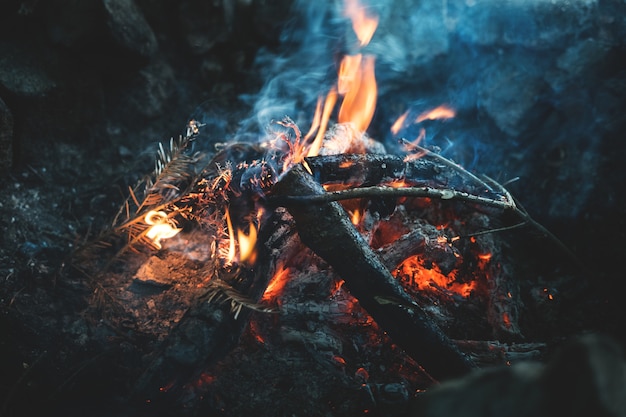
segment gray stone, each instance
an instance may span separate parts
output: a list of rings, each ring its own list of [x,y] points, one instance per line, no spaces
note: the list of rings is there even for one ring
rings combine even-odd
[[[13,121],[13,117],[9,109],[2,99],[0,97],[0,175],[4,174],[11,168],[12,162]]]
[[[498,367],[480,370],[464,378],[445,382],[419,397],[412,405],[411,416],[430,417],[456,416],[461,417],[522,417],[527,416],[544,417],[565,415],[570,417],[597,416],[613,417],[626,416],[626,363],[619,346],[614,340],[598,335],[588,335],[571,340],[545,365],[537,362],[523,362],[507,367]]]
[[[478,88],[478,105],[485,110],[503,132],[515,137],[519,134],[525,125],[525,121],[529,112],[537,102],[540,94],[545,87],[545,83],[539,75],[535,75],[526,68],[505,62],[495,64],[488,68]]]
[[[416,2],[409,0],[402,0],[391,3],[386,7],[381,7],[379,25],[369,46],[365,49],[377,55],[377,60],[381,65],[388,66],[394,71],[401,72],[410,71],[413,66],[426,64],[437,56],[447,53],[450,46],[449,31],[444,18],[444,2],[438,1],[430,1]],[[407,16],[407,10],[411,11]]]
[[[587,38],[567,48],[556,60],[556,68],[546,74],[546,80],[556,92],[561,91],[566,88],[572,83],[576,83],[577,79],[585,76],[595,67],[604,60],[605,60],[610,49],[606,43],[592,38]]]
[[[457,33],[463,39],[473,45],[518,46],[539,49],[560,48],[584,30],[592,27],[595,16],[593,12],[597,9],[597,0],[528,0],[524,1],[512,0],[452,0],[446,3],[446,20],[451,30]]]
[[[156,37],[152,29],[133,0],[104,0],[103,2],[106,15],[106,23],[115,42],[121,49],[144,58],[148,58],[154,55],[158,49],[158,45]]]
[[[103,21],[102,7],[100,3],[95,1],[71,0],[50,0],[40,5],[46,9],[44,9],[46,17],[47,33],[50,40],[57,44],[67,47],[83,47],[97,37],[97,32],[102,29]]]
[[[23,45],[16,43],[0,42],[0,85],[17,97],[39,97],[48,93],[56,87],[57,83],[44,68],[50,68],[50,56],[43,56],[28,45]]]
[[[131,87],[124,98],[127,114],[141,115],[150,118],[156,117],[162,114],[167,108],[167,100],[171,97],[174,92],[175,85],[174,72],[166,61],[157,60],[140,71],[135,77]]]
[[[195,0],[187,0],[179,4],[179,11],[180,27],[183,32],[184,38],[191,52],[195,54],[202,54],[212,49],[218,42],[225,41],[231,32],[230,22],[232,25],[232,20],[227,20],[229,8],[224,7],[230,2],[217,1]]]

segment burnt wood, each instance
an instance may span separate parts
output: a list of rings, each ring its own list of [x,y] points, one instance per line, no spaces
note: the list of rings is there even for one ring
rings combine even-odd
[[[440,188],[448,188],[486,197],[499,198],[500,194],[486,183],[450,161],[436,157],[429,153],[415,159],[411,159],[391,154],[346,154],[328,155],[304,158],[316,181],[322,184],[335,183],[348,183],[352,187],[364,187],[382,185],[388,182],[401,181],[408,181],[414,187],[422,186]]]
[[[402,288],[362,236],[354,227],[341,205],[335,201],[330,203],[304,205],[298,204],[287,207],[295,221],[297,230],[303,243],[331,265],[334,270],[343,278],[349,290],[380,326],[391,336],[393,341],[412,357],[434,378],[440,380],[456,377],[467,373],[475,367],[474,363],[457,348],[445,334],[411,298]],[[324,190],[314,177],[308,174],[300,164],[288,171],[273,188],[272,193],[275,197],[324,194]]]
[[[233,349],[248,324],[252,310],[244,305],[235,314],[232,307],[233,293],[240,301],[244,297],[246,302],[255,303],[259,301],[276,269],[276,258],[283,253],[277,253],[276,247],[282,248],[287,240],[294,234],[293,220],[284,208],[277,208],[260,227],[257,247],[257,261],[254,266],[234,265],[228,270],[218,271],[212,281],[219,280],[218,286],[209,286],[209,291],[199,288],[198,295],[178,324],[152,355],[152,359],[135,382],[132,397],[140,402],[149,401],[153,403],[176,406],[185,394],[185,385],[196,380],[203,371],[220,360]],[[217,294],[214,290],[220,286],[228,290]]]

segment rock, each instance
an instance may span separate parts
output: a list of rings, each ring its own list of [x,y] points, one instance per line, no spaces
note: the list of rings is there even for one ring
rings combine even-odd
[[[489,115],[503,132],[515,137],[522,131],[530,111],[538,101],[540,95],[545,87],[545,83],[540,76],[534,74],[526,68],[520,67],[508,62],[495,62],[487,71],[478,87],[478,98],[479,104]]]
[[[96,1],[64,0],[50,0],[39,5],[44,9],[47,34],[50,40],[54,43],[67,48],[73,48],[80,49],[91,44],[98,35],[98,31],[101,31],[104,27],[102,8],[100,3]]]
[[[547,365],[543,373],[539,389],[544,392],[543,405],[546,410],[546,415],[590,416],[626,416],[626,365],[622,348],[612,339],[592,334],[587,334],[565,344]]]
[[[592,69],[605,60],[609,51],[609,47],[605,43],[593,38],[588,38],[567,48],[556,60],[556,68],[546,74],[546,80],[555,91],[562,91],[567,87],[578,82],[580,77],[589,76]]]
[[[251,27],[250,33],[254,39],[260,40],[262,44],[275,44],[283,33],[285,23],[290,17],[290,12],[295,8],[304,6],[310,10],[317,10],[317,2],[304,1],[298,0],[239,0],[237,4],[252,16],[248,23]],[[312,19],[317,20],[317,15]]]
[[[103,0],[104,7],[106,15],[106,24],[114,41],[118,47],[130,55],[136,55],[145,59],[152,57],[158,51],[158,45],[156,37],[152,29],[147,22],[142,13],[133,0]]]
[[[48,93],[56,87],[57,83],[47,70],[53,65],[56,57],[35,48],[31,45],[24,43],[16,42],[12,43],[6,42],[0,42],[0,86],[16,97],[38,97],[43,96]]]
[[[179,4],[179,13],[180,27],[188,47],[193,54],[202,54],[207,52],[213,48],[216,43],[226,40],[231,32],[230,22],[226,20],[228,8],[223,7],[230,2],[224,1],[187,0]]]
[[[449,31],[444,20],[444,2],[430,1],[416,3],[410,0],[394,1],[376,11],[380,13],[379,25],[370,44],[365,50],[374,52],[377,57],[377,67],[390,67],[392,74],[400,72],[410,72],[417,66],[422,66],[430,62],[436,57],[448,52],[450,45]],[[377,70],[377,76],[384,78],[384,74],[379,75]],[[407,9],[412,12],[407,14]]]
[[[168,101],[174,93],[175,87],[174,71],[167,62],[156,58],[155,61],[146,66],[140,71],[126,84],[119,86],[119,90],[112,95],[117,98],[114,107],[120,110],[120,117],[129,122],[132,120],[141,120],[137,117],[139,116],[149,119],[153,119],[163,114],[168,107]]]
[[[565,344],[546,365],[534,362],[525,362],[506,367],[500,367],[480,370],[464,378],[443,383],[417,398],[411,407],[410,416],[431,417],[455,416],[460,417],[532,416],[543,417],[566,415],[571,417],[596,416],[626,416],[626,363],[619,346],[614,340],[598,335],[586,335],[572,340]]]
[[[12,152],[13,130],[13,117],[9,109],[2,99],[0,97],[0,175],[2,175],[10,169],[12,164]]]
[[[595,12],[598,6],[598,0],[556,0],[550,1],[538,0],[516,1],[488,0],[454,0],[447,3],[445,10],[446,20],[451,30],[455,32],[465,41],[473,45],[508,46],[520,46],[537,49],[560,48],[586,29],[592,28],[594,24]]]

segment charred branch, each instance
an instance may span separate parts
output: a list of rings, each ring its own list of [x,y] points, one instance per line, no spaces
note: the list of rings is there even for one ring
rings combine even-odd
[[[314,177],[321,183],[349,183],[361,187],[365,187],[400,181],[406,181],[415,187],[452,188],[472,194],[487,196],[497,194],[492,187],[464,169],[450,161],[434,153],[424,151],[421,155],[413,158],[386,154],[346,154],[332,155],[304,158]]]
[[[446,379],[465,374],[475,367],[472,361],[464,355],[458,349],[443,332],[411,298],[394,278],[365,240],[353,226],[341,205],[335,201],[322,204],[310,205],[288,204],[287,208],[293,217],[302,242],[330,264],[337,273],[343,278],[351,293],[356,297],[363,308],[390,334],[394,341],[427,370],[435,379]],[[298,164],[292,168],[272,189],[273,196],[324,195],[324,189]]]
[[[307,195],[301,196],[295,195],[281,196],[275,199],[275,203],[289,205],[315,203],[323,203],[361,198],[410,197],[419,197],[434,198],[444,200],[459,200],[504,210],[516,210],[516,205],[512,202],[504,200],[498,200],[471,194],[465,192],[447,188],[442,189],[427,187],[400,187],[378,186],[370,186],[338,191],[334,191],[319,195]]]
[[[454,248],[447,244],[442,244],[433,233],[427,233],[426,226],[422,228],[418,228],[402,236],[397,240],[378,249],[376,251],[387,268],[391,270],[395,268],[410,255],[423,254],[427,254],[429,259],[435,261],[445,275],[457,267],[460,260],[460,256]],[[435,228],[431,226],[430,228],[435,230],[431,232],[436,232]]]

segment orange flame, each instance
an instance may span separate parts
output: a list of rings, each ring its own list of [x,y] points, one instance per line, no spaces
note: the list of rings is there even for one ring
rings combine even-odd
[[[353,130],[347,139],[352,141],[358,137],[357,135],[366,131],[373,117],[377,99],[377,87],[375,77],[375,57],[358,54],[344,56],[340,64],[338,75],[337,85],[329,91],[323,105],[321,96],[318,100],[315,113],[308,133],[302,138],[298,137],[295,144],[291,145],[289,155],[284,159],[283,172],[294,164],[303,162],[304,158],[318,155],[325,137],[328,124],[339,95],[344,97],[338,113],[338,122],[342,124],[352,124]],[[352,20],[354,30],[362,47],[368,44],[378,24],[378,17],[369,15],[364,7],[359,4],[358,0],[344,0],[344,15]],[[309,140],[315,133],[315,137],[309,145]]]
[[[318,97],[318,98],[313,120],[309,131],[303,139],[304,144],[316,131],[320,125],[322,113],[322,96]]]
[[[415,123],[419,123],[425,120],[448,119],[455,117],[456,111],[450,107],[442,105],[431,110],[423,112],[416,118]]]
[[[410,182],[403,179],[394,179],[384,183],[384,185],[394,188],[401,188],[410,187],[414,185]]]
[[[362,54],[358,54],[356,55],[347,55],[342,59],[338,73],[337,90],[340,95],[345,95],[356,86],[360,79],[361,71],[360,71],[362,59]]]
[[[239,252],[238,261],[243,262],[254,263],[256,259],[256,254],[257,228],[252,220],[250,221],[249,232],[246,234],[243,229],[237,228],[236,232],[237,236],[235,240],[235,229],[233,226],[229,210],[226,210],[225,217],[227,225],[229,240],[229,247],[226,259],[227,264],[232,264],[237,257],[237,253],[236,249],[238,243]],[[256,216],[260,216],[258,212]]]
[[[169,215],[163,211],[156,211],[152,210],[147,213],[144,218],[145,223],[151,226],[146,233],[146,237],[152,240],[152,243],[160,250],[162,246],[160,242],[163,239],[167,239],[172,237],[179,233],[182,229],[175,227],[175,221],[167,216]]]
[[[346,93],[339,111],[338,119],[339,123],[352,123],[359,132],[364,132],[368,127],[372,119],[375,110],[377,98],[377,87],[375,77],[375,56],[363,56],[360,62],[359,71],[354,76],[351,87]]]
[[[351,217],[351,221],[353,225],[358,226],[360,222],[362,217],[362,213],[360,209],[358,209],[358,208],[354,210]]]
[[[364,46],[368,44],[372,37],[378,25],[379,20],[377,16],[369,16],[366,10],[366,8],[361,5],[358,0],[344,0],[344,15],[352,20],[353,29],[360,43],[360,46]]]
[[[249,226],[249,233],[247,236],[242,229],[238,229],[237,234],[237,240],[239,244],[239,260],[243,262],[247,261],[252,264],[256,261],[256,251],[255,246],[257,238],[257,229],[252,221]]]
[[[325,134],[326,128],[337,99],[337,92],[334,87],[328,94],[322,111],[320,125],[318,132],[314,141],[307,152],[307,156],[314,156],[318,155]]]
[[[409,113],[408,109],[393,123],[390,129],[391,132],[395,135],[397,134],[404,125]]]
[[[377,89],[375,77],[375,57],[358,54],[343,56],[338,73],[337,85],[328,92],[323,107],[321,97],[318,100],[315,113],[308,133],[291,148],[288,157],[284,160],[283,171],[287,170],[291,165],[303,162],[304,158],[318,155],[325,137],[328,124],[339,95],[344,96],[338,115],[339,123],[352,124],[354,129],[360,133],[365,132],[369,125],[375,111],[377,96]],[[354,30],[361,46],[367,45],[374,33],[378,24],[378,17],[369,15],[364,7],[359,4],[358,0],[344,0],[344,15],[352,20]],[[309,140],[315,133],[315,137],[309,146]],[[356,132],[348,139],[355,140]]]
[[[262,301],[268,302],[277,297],[281,293],[285,286],[288,280],[290,273],[289,268],[285,268],[285,267],[281,265],[277,267],[276,271],[270,281],[262,297]]]
[[[358,54],[348,55],[341,60],[338,76],[337,89],[335,93],[344,96],[338,115],[338,122],[352,125],[355,131],[348,140],[352,141],[357,139],[357,135],[366,131],[373,117],[376,106],[377,96],[377,87],[375,77],[375,56]],[[368,15],[365,8],[356,0],[344,0],[344,15],[350,18],[361,47],[367,45],[371,39],[378,25],[378,17]],[[315,152],[320,149],[312,147]],[[318,133],[317,143],[321,133]]]

